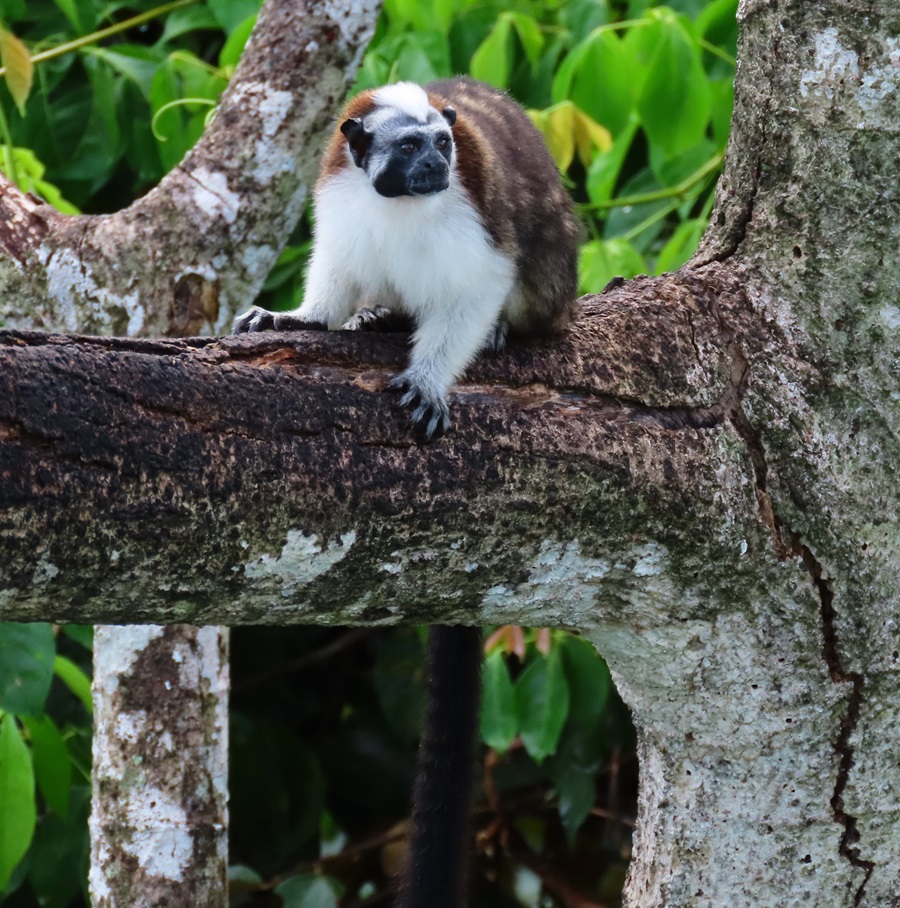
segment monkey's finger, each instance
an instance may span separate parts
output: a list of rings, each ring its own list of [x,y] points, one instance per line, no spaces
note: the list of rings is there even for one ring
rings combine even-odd
[[[410,424],[420,430],[425,440],[429,441],[445,432],[449,426],[449,409],[443,401],[431,402],[422,399],[410,415]]]
[[[402,373],[390,379],[386,387],[386,390],[392,393],[398,393],[410,390],[410,386],[407,380]]]
[[[256,332],[274,328],[273,314],[265,310],[255,306],[249,310],[236,318],[233,324],[233,333],[238,334]]]

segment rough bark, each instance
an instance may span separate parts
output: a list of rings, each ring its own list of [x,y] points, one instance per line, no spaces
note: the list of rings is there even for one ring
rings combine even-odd
[[[893,1],[744,0],[733,138],[711,230],[698,257],[677,275],[636,281],[585,303],[580,321],[565,337],[478,362],[453,397],[454,430],[432,446],[417,445],[384,382],[406,355],[403,338],[311,334],[178,342],[116,341],[6,333],[0,339],[0,506],[7,557],[0,566],[0,614],[15,619],[366,623],[407,621],[541,624],[578,628],[605,654],[639,727],[642,778],[639,820],[626,900],[630,906],[900,906],[900,775],[895,746],[900,665],[900,492],[895,477],[900,464],[900,278],[896,138],[900,122],[900,12]]]
[[[244,54],[207,132],[191,152],[157,187],[125,210],[106,216],[67,217],[19,192],[10,182],[0,180],[0,316],[8,327],[38,326],[46,329],[105,334],[184,335],[226,329],[236,311],[256,296],[303,210],[324,137],[354,75],[361,55],[371,36],[380,3],[375,0],[267,0]]]
[[[406,337],[310,334],[173,341],[78,339],[17,333],[0,334],[0,432],[0,494],[6,527],[15,528],[1,567],[3,614],[23,620],[39,617],[46,594],[66,590],[57,617],[66,620],[240,622],[450,620],[471,617],[488,592],[513,608],[523,570],[550,545],[600,552],[652,539],[701,537],[720,553],[734,551],[749,530],[724,527],[707,503],[714,490],[739,521],[757,522],[745,443],[729,418],[747,364],[731,355],[743,308],[738,285],[722,288],[718,300],[690,277],[643,281],[585,304],[582,320],[564,339],[482,361],[469,373],[474,381],[455,394],[453,434],[429,447],[416,444],[396,399],[383,388],[406,354]],[[543,612],[543,618],[577,627],[574,614]],[[36,546],[46,583],[35,587]],[[721,491],[723,469],[731,486]]]
[[[133,626],[96,629],[93,696],[101,711],[96,713],[91,824],[92,853],[90,883],[94,908],[118,906],[163,906],[167,908],[214,907],[227,905],[228,632],[216,627]]]

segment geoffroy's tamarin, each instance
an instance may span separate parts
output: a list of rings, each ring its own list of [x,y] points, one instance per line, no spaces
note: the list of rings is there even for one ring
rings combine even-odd
[[[502,349],[508,335],[541,336],[562,329],[573,315],[577,288],[576,257],[580,226],[544,140],[521,107],[505,94],[469,78],[459,77],[422,86],[400,82],[360,93],[346,106],[324,155],[314,194],[315,223],[313,245],[302,306],[290,312],[274,313],[255,306],[235,320],[235,332],[335,328],[377,329],[395,324],[398,316],[406,316],[415,328],[409,365],[390,385],[403,392],[402,405],[412,407],[411,420],[429,440],[449,425],[448,390],[482,348]]]
[[[315,216],[314,239],[303,304],[293,312],[275,313],[255,307],[235,319],[235,331],[334,329],[391,330],[401,319],[414,328],[410,363],[388,386],[403,393],[401,403],[412,408],[411,421],[428,440],[449,427],[448,390],[481,349],[501,350],[508,336],[542,336],[562,329],[573,317],[577,287],[576,260],[580,226],[544,140],[521,107],[505,94],[469,78],[460,77],[421,86],[402,82],[360,93],[344,108],[324,155],[314,195]],[[399,908],[461,908],[465,901],[482,644],[479,627],[432,627],[428,647],[428,698],[413,805],[409,860],[399,885]]]

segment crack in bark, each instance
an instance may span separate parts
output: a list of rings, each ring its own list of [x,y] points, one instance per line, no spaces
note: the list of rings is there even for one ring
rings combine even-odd
[[[800,558],[812,581],[819,599],[823,644],[822,652],[832,683],[852,685],[834,749],[839,759],[838,773],[830,803],[834,821],[844,827],[838,851],[851,865],[865,871],[865,876],[854,896],[854,906],[860,906],[876,863],[860,857],[858,818],[845,810],[844,795],[855,761],[850,739],[859,722],[865,683],[862,673],[845,670],[840,657],[833,592],[823,574],[822,565],[798,534],[785,527],[776,513],[767,487],[768,469],[764,445],[758,431],[751,423],[742,405],[749,374],[749,364],[741,351],[735,348],[735,364],[743,369],[734,391],[734,401],[728,417],[745,444],[754,469],[757,500],[761,519],[770,528],[776,553],[781,561],[793,556]]]
[[[732,372],[733,384],[728,402],[728,418],[744,443],[754,471],[755,491],[760,518],[770,530],[775,551],[779,560],[786,560],[791,554],[784,541],[781,524],[776,514],[767,488],[768,468],[764,447],[758,431],[754,427],[747,416],[742,403],[749,382],[750,364],[738,345],[734,345],[733,350],[734,359]]]
[[[793,543],[814,583],[820,599],[823,640],[823,655],[833,684],[852,684],[846,711],[841,721],[839,734],[834,748],[839,757],[839,771],[830,803],[835,821],[844,827],[838,852],[854,866],[865,871],[864,879],[854,895],[854,905],[860,906],[867,886],[876,862],[863,859],[858,845],[860,838],[858,818],[845,811],[844,795],[854,763],[854,752],[850,739],[859,722],[865,683],[862,673],[845,670],[840,657],[834,603],[834,593],[822,575],[822,565],[797,535],[793,535]]]
[[[686,313],[690,334],[690,342],[696,359],[701,368],[703,367],[703,363],[699,347],[696,338],[696,327],[694,323],[693,314],[689,308]]]

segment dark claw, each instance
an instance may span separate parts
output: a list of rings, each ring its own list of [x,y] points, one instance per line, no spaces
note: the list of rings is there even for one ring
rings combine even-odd
[[[274,318],[272,313],[259,307],[254,306],[246,312],[236,317],[233,324],[233,333],[240,334],[274,329]]]
[[[387,389],[392,392],[402,392],[400,403],[402,407],[413,408],[408,420],[426,442],[430,441],[444,434],[450,426],[449,407],[444,399],[436,400],[427,398],[422,390],[402,374],[394,377],[388,384]]]
[[[410,386],[406,378],[403,374],[397,374],[388,383],[386,387],[389,392],[396,393],[403,392],[409,390]]]

